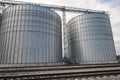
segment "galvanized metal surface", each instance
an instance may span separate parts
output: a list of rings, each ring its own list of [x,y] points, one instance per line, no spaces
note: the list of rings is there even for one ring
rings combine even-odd
[[[0,30],[1,28],[1,23],[2,17],[2,13],[0,13]],[[1,48],[0,49],[0,55],[1,53]],[[1,43],[0,42],[0,47],[1,47]],[[1,34],[1,30],[0,32]],[[1,38],[0,37],[0,39],[1,39]]]
[[[0,59],[0,63],[3,64],[32,64],[37,63],[35,64],[44,63],[58,63],[62,61],[62,48],[61,29],[61,19],[58,14],[48,8],[42,7],[35,5],[14,5],[16,6],[11,6],[7,8],[3,11],[3,18],[1,26],[0,37],[1,41],[1,45],[0,49],[1,49]]]
[[[69,53],[71,57],[71,60],[75,63],[85,64],[100,63],[112,63],[117,62],[116,58],[116,54],[114,44],[112,32],[111,27],[110,20],[107,14],[95,13],[88,13],[81,15],[74,18],[69,21],[67,25],[68,29],[68,41],[69,49]]]
[[[2,17],[2,13],[0,13],[0,29],[1,27],[1,23]]]
[[[0,26],[1,26],[2,14],[1,12],[0,15]]]

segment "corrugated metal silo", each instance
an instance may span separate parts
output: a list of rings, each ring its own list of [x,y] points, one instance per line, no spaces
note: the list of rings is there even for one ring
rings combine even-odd
[[[0,35],[1,33],[1,23],[2,17],[2,13],[0,13]],[[1,43],[1,36],[0,39],[0,56],[1,54],[1,46],[2,48]]]
[[[0,24],[1,26],[2,14],[2,13],[0,13]]]
[[[0,26],[1,28],[1,23],[2,17],[2,13],[0,13]]]
[[[68,29],[68,41],[69,49],[69,53],[71,57],[71,60],[76,63],[85,64],[103,63],[112,63],[117,62],[116,58],[116,54],[115,50],[113,37],[111,27],[110,20],[108,15],[103,13],[86,13],[88,14],[83,14],[76,17],[70,20],[67,25]]]
[[[26,63],[24,64],[45,63],[58,63],[62,61],[62,48],[61,29],[61,19],[58,14],[48,8],[43,7],[35,5],[15,5],[7,8],[3,11],[3,18],[1,28],[1,37],[2,41],[1,56],[0,54],[1,58],[0,57],[1,64],[21,64]]]

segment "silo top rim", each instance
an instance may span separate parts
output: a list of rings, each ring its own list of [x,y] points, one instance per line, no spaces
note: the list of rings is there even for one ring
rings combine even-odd
[[[24,5],[36,6],[45,8],[51,10],[50,8],[46,7],[33,4],[18,4],[16,5],[11,5],[7,6],[4,10],[9,7],[13,6]],[[53,11],[53,10],[52,9],[52,11]]]
[[[43,8],[48,10],[56,14],[57,14],[60,19],[61,21],[61,19],[60,15],[56,13],[53,9],[47,7],[34,4],[20,4],[16,5],[11,5],[6,7],[3,11],[3,12],[8,8],[14,6],[26,5],[31,6],[35,6]]]
[[[106,13],[94,12],[87,12],[89,13],[84,13],[74,17],[70,19],[67,23],[67,24],[72,20],[78,17],[87,15],[88,14],[99,14],[110,15]]]

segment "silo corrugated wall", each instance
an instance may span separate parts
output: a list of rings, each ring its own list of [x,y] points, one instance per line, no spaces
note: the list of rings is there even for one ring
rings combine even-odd
[[[103,63],[112,63],[117,62],[116,58],[116,54],[115,50],[113,37],[111,27],[109,16],[107,14],[97,13],[88,13],[76,17],[70,20],[67,25],[68,29],[68,41],[69,49],[69,53],[71,57],[72,62],[76,63],[85,64]]]
[[[2,13],[0,13],[0,37],[1,35],[1,23],[2,17]],[[2,48],[1,43],[1,36],[0,39],[0,56],[1,54],[1,46]]]
[[[35,5],[16,5],[14,6],[10,6],[3,11],[3,18],[1,28],[1,41],[2,45],[1,49],[0,62],[2,64],[22,64],[47,63],[58,63],[62,61],[62,48],[61,29],[61,19],[58,14],[48,8],[43,7]]]
[[[1,26],[2,14],[2,13],[0,13],[0,24]]]

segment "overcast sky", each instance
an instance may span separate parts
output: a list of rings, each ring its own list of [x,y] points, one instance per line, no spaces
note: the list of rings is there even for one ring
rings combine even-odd
[[[15,0],[18,1],[24,1],[38,3],[51,4],[56,5],[67,6],[76,7],[90,9],[100,10],[109,11],[110,15],[111,22],[113,33],[115,43],[116,49],[117,54],[120,54],[120,0]],[[67,17],[68,18],[67,21],[71,18],[77,15],[75,14],[76,15],[72,14],[68,14]]]

